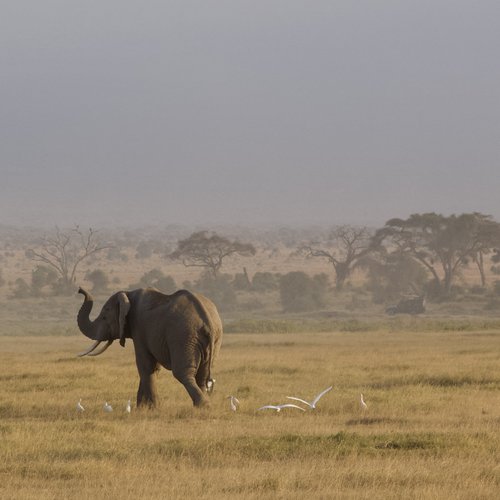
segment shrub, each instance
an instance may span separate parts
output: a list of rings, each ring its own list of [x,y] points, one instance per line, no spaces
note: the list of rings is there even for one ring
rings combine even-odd
[[[302,271],[288,273],[280,278],[279,286],[280,290],[280,297],[283,310],[287,312],[300,312],[314,310],[325,306],[328,287],[328,277],[324,274],[317,275],[312,278]]]
[[[192,286],[193,289],[202,293],[212,300],[221,311],[226,311],[233,310],[236,305],[236,295],[231,285],[232,277],[228,274],[219,274],[215,276],[210,272],[206,270]]]
[[[232,287],[236,290],[249,290],[251,286],[250,281],[249,283],[248,276],[244,273],[236,273],[232,282]]]
[[[279,288],[280,274],[276,274],[268,272],[257,272],[253,277],[252,282],[252,286],[253,290],[260,292],[276,290]]]
[[[153,246],[151,242],[147,241],[143,241],[138,244],[136,251],[135,258],[138,259],[147,259],[151,257],[153,253]]]
[[[106,292],[108,287],[109,279],[105,272],[99,269],[86,273],[85,279],[90,281],[93,285],[92,289],[95,293]]]
[[[500,266],[494,266],[496,265],[492,266],[491,267],[491,272],[496,275],[500,275]]]
[[[14,287],[10,296],[10,298],[19,299],[27,298],[31,296],[31,288],[25,280],[21,278],[17,278],[14,283]]]
[[[124,262],[128,261],[128,256],[117,247],[113,247],[108,250],[107,255],[107,259],[111,261],[115,261],[118,260]]]
[[[32,284],[31,283],[32,294],[35,296],[40,296],[43,288],[46,286],[50,286],[54,287],[58,280],[57,274],[55,270],[47,266],[39,265],[32,272],[31,280]]]
[[[140,279],[138,283],[132,284],[131,283],[130,288],[143,288],[152,287],[156,288],[165,293],[169,294],[174,292],[178,289],[174,279],[170,275],[166,275],[159,269],[155,268],[150,271],[146,272]]]
[[[493,293],[500,296],[500,280],[495,280],[493,284]]]

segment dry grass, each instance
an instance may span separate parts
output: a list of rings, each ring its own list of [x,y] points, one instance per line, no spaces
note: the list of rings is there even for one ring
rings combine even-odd
[[[137,384],[132,345],[124,349],[115,346],[98,359],[77,359],[74,355],[86,345],[84,337],[0,337],[0,498],[230,498],[494,498],[500,486],[499,452],[500,392],[499,334],[493,332],[395,333],[356,333],[227,335],[216,369],[217,385],[210,410],[194,410],[183,388],[164,370],[157,377],[162,406],[156,411],[123,412],[127,398],[133,398]],[[335,388],[321,400],[316,411],[256,412],[259,405],[284,402],[286,395],[309,398],[331,383]],[[230,412],[226,395],[236,394],[242,403],[238,413]],[[358,405],[359,392],[363,392],[370,408],[363,415]],[[101,410],[105,399],[115,406],[115,412],[107,415]],[[75,405],[80,397],[87,411],[77,415]]]

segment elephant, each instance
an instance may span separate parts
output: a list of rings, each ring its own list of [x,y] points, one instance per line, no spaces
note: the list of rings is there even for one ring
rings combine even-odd
[[[130,291],[120,291],[112,295],[105,303],[97,317],[91,322],[90,315],[93,305],[93,299],[90,293],[79,287],[78,292],[85,296],[77,316],[77,323],[80,330],[84,335],[95,341],[93,345],[79,356],[93,356],[101,354],[117,339],[123,348],[127,338],[132,339],[134,345],[136,364],[140,379],[137,395],[137,406],[156,407],[157,399],[153,375],[161,366],[171,371],[176,379],[183,384],[192,400],[194,406],[208,405],[207,395],[213,390],[215,380],[211,378],[212,366],[221,346],[223,330],[221,320],[215,305],[205,296],[185,290],[180,290],[170,295],[165,294],[154,288],[142,288]],[[106,342],[100,349],[96,351],[97,345]]]

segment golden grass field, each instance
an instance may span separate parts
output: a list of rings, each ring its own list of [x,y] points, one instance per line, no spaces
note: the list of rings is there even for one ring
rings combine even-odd
[[[210,409],[194,410],[184,388],[164,369],[158,375],[160,409],[123,412],[127,399],[134,399],[138,380],[130,341],[125,349],[115,345],[99,358],[75,358],[75,354],[87,346],[89,340],[78,334],[59,337],[0,336],[0,499],[121,498],[353,498],[422,498],[465,499],[496,498],[500,489],[500,332],[485,331],[324,333],[290,334],[227,334],[214,373],[217,382]],[[294,395],[308,399],[329,385],[334,386],[313,411],[255,411],[263,404],[286,402],[285,396]],[[242,405],[234,414],[225,396],[237,395]],[[359,405],[359,394],[363,392],[369,409],[363,413]],[[116,410],[106,415],[101,408],[108,400]],[[80,397],[87,411],[78,415],[75,406]]]

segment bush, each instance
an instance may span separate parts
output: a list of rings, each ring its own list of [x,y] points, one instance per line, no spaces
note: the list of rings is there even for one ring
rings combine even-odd
[[[232,282],[232,287],[236,290],[241,290],[245,291],[250,289],[251,285],[248,279],[248,278],[247,274],[243,273],[236,273]]]
[[[255,291],[260,292],[277,290],[279,288],[279,284],[281,275],[268,272],[258,272],[253,276],[252,283],[252,289]]]
[[[113,247],[108,250],[107,255],[107,259],[111,261],[120,261],[124,262],[128,261],[128,256],[117,247]]]
[[[491,272],[496,275],[500,275],[500,266],[495,266],[495,265],[491,267]]]
[[[31,288],[25,280],[21,278],[17,278],[14,284],[14,287],[10,296],[10,298],[17,299],[22,299],[27,298],[31,296]]]
[[[131,283],[130,288],[143,288],[152,287],[156,288],[161,291],[168,294],[175,292],[177,290],[177,286],[174,279],[170,275],[166,275],[159,269],[155,268],[148,272],[143,275],[140,279],[138,283],[132,284]]]
[[[226,311],[233,310],[236,305],[236,296],[231,284],[232,279],[231,275],[225,274],[218,274],[215,278],[211,272],[205,271],[200,277],[191,287],[205,295],[212,300],[221,311]]]
[[[136,251],[135,258],[138,259],[147,259],[151,257],[153,253],[153,244],[149,241],[143,241],[138,244]]]
[[[94,293],[106,292],[109,284],[109,279],[105,272],[99,269],[89,272],[85,275],[85,279],[91,282],[93,285],[92,291],[96,292]]]
[[[31,287],[33,296],[37,297],[41,295],[42,290],[45,286],[49,286],[54,287],[58,281],[58,277],[56,271],[50,267],[39,265],[32,272],[31,283],[32,281]]]
[[[496,311],[500,310],[500,299],[496,298],[491,298],[484,306],[484,310],[489,311]]]
[[[328,287],[328,277],[324,274],[317,275],[312,278],[305,273],[299,271],[297,272],[291,272],[281,277],[279,284],[280,292],[280,297],[283,310],[287,312],[303,312],[321,308],[325,306]]]

